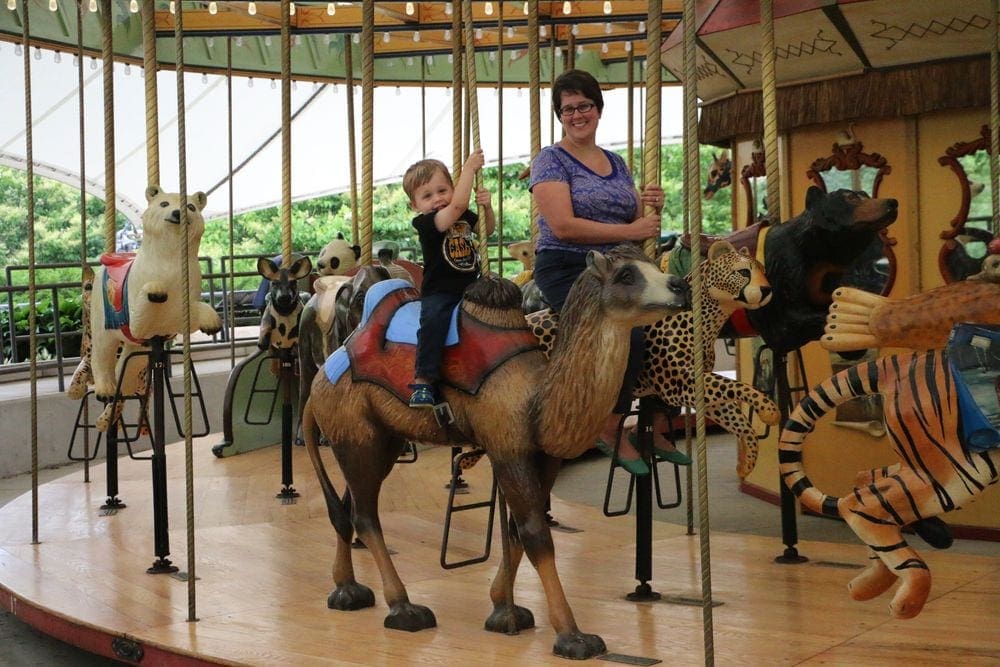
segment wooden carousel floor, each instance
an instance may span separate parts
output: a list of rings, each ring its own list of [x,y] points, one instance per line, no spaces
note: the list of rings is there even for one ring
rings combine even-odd
[[[449,450],[442,448],[422,451],[416,464],[396,466],[382,494],[382,520],[395,561],[412,599],[433,608],[439,627],[414,634],[383,629],[384,606],[375,565],[365,551],[356,552],[357,577],[376,591],[377,607],[352,613],[328,610],[334,540],[304,448],[294,448],[295,487],[303,495],[292,505],[274,498],[280,487],[280,447],[273,447],[223,460],[211,456],[212,436],[194,442],[197,622],[188,622],[188,584],[175,576],[145,574],[154,559],[151,489],[149,461],[120,461],[120,497],[129,507],[107,517],[98,509],[105,498],[105,466],[92,467],[92,483],[84,484],[81,471],[41,486],[39,494],[40,544],[31,544],[31,498],[29,493],[0,508],[0,604],[44,631],[96,653],[113,657],[112,641],[125,637],[143,648],[143,664],[358,665],[439,664],[567,664],[550,653],[554,638],[537,574],[523,565],[516,592],[519,603],[534,611],[538,627],[516,636],[495,635],[481,629],[490,608],[488,589],[499,554],[498,541],[491,562],[447,571],[438,565],[444,513]],[[900,622],[887,617],[888,597],[865,603],[851,602],[844,587],[866,555],[861,545],[804,542],[811,563],[791,566],[772,562],[782,546],[771,538],[713,533],[711,541],[712,585],[715,601],[713,643],[717,665],[998,665],[1000,656],[1000,558],[924,551],[934,576],[932,598],[919,618]],[[623,595],[633,590],[633,520],[605,518],[597,509],[555,500],[553,514],[584,532],[553,534],[562,580],[581,629],[602,635],[612,653],[662,660],[667,665],[705,664],[701,607],[627,601]],[[678,526],[654,521],[653,588],[666,595],[700,598],[699,539]],[[167,446],[171,561],[187,569],[183,442]],[[470,556],[482,540],[483,512],[458,513],[454,521],[452,560]],[[473,491],[461,500],[470,503],[485,493],[489,467],[484,461],[466,474]]]

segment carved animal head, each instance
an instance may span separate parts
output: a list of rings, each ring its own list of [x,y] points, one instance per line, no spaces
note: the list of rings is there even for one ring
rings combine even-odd
[[[637,248],[630,244],[622,244],[606,255],[591,250],[587,256],[587,268],[577,279],[570,291],[560,319],[562,329],[567,331],[582,314],[576,311],[589,311],[592,317],[594,308],[601,312],[605,323],[615,322],[632,326],[648,325],[691,306],[690,288],[683,278],[663,273]]]
[[[713,154],[713,163],[710,165],[703,194],[706,200],[712,199],[717,191],[730,185],[732,181],[732,162],[728,151],[724,151],[719,154]]]
[[[760,308],[770,302],[773,291],[765,275],[764,268],[757,260],[751,257],[746,247],[736,250],[732,244],[725,240],[718,240],[709,248],[707,260],[703,264],[703,283],[709,295],[716,300],[725,312],[731,312],[739,308],[754,309]]]
[[[534,257],[534,244],[529,240],[508,244],[507,249],[511,256],[522,263],[525,270],[529,270],[533,269]]]
[[[145,193],[148,205],[142,216],[144,238],[152,243],[143,245],[154,245],[168,239],[184,239],[185,230],[180,226],[181,218],[181,198],[179,194],[163,192],[157,184],[147,188]],[[207,195],[200,191],[188,196],[186,215],[189,231],[189,241],[196,250],[204,231],[204,220],[201,213],[207,202]]]
[[[335,300],[334,338],[338,341],[338,346],[358,325],[361,318],[366,293],[371,286],[380,281],[389,279],[390,275],[386,268],[379,266],[361,266],[351,281],[341,286],[338,290]]]
[[[321,275],[343,275],[356,266],[361,254],[360,246],[352,246],[344,239],[343,234],[338,233],[336,238],[330,241],[320,252],[316,264],[317,271]]]
[[[817,186],[811,186],[807,192],[806,201],[806,209],[811,214],[813,224],[819,228],[847,236],[852,232],[872,233],[885,228],[896,220],[898,213],[898,203],[896,199],[889,198],[873,199],[866,192],[841,189],[827,194]]]
[[[268,298],[271,307],[280,315],[290,315],[300,303],[297,281],[307,276],[312,270],[311,260],[307,257],[299,254],[291,254],[291,264],[287,267],[279,266],[268,257],[259,257],[257,265],[258,271],[261,276],[270,282]]]

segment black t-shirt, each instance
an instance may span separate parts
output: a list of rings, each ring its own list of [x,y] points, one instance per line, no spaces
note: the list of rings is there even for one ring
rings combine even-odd
[[[434,222],[436,211],[416,216],[412,222],[413,227],[418,231],[424,262],[421,292],[427,294],[438,292],[447,292],[459,295],[480,276],[479,257],[476,244],[472,234],[475,229],[479,219],[476,213],[466,210],[449,230],[441,232],[436,229]]]

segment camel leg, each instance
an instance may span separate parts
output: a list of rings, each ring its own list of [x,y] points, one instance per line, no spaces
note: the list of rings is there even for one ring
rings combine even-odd
[[[508,501],[525,552],[537,571],[546,594],[550,622],[558,635],[553,650],[556,655],[573,659],[586,659],[606,652],[605,642],[597,635],[582,633],[578,628],[562,587],[556,568],[551,533],[545,518],[544,499],[534,463],[526,457],[507,460],[492,459],[498,482]]]
[[[496,576],[492,584],[490,594],[494,609],[485,622],[485,629],[489,631],[515,635],[521,630],[534,627],[535,623],[533,614],[529,609],[516,605],[510,594],[513,590],[518,568],[524,553],[524,549],[517,528],[516,522],[511,517],[508,533],[510,539],[509,550],[509,563],[502,559]],[[561,459],[539,454],[542,491],[542,497],[549,497],[562,462]]]
[[[413,632],[437,626],[433,612],[428,607],[411,603],[404,585],[393,563],[383,537],[383,533],[378,514],[378,498],[382,483],[390,471],[405,442],[399,438],[388,443],[383,435],[377,433],[368,446],[358,446],[355,442],[345,448],[342,442],[334,443],[334,451],[351,491],[354,500],[353,523],[359,538],[365,545],[375,561],[381,575],[384,598],[390,613],[384,618],[384,627]],[[341,549],[350,547],[338,542],[338,563]]]
[[[336,587],[330,594],[327,601],[328,608],[344,611],[352,611],[375,606],[374,592],[368,587],[356,581],[352,557],[351,535],[344,536],[337,532],[337,545],[335,561],[332,570],[333,577]]]

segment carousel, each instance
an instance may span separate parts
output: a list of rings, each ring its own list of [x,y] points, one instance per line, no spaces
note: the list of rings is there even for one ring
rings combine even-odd
[[[19,57],[21,124],[0,131],[0,164],[23,169],[27,185],[25,286],[4,285],[9,303],[28,303],[29,333],[22,359],[12,338],[11,381],[25,388],[0,429],[12,474],[31,471],[33,489],[0,508],[0,604],[39,631],[125,664],[449,664],[486,659],[497,664],[561,664],[565,658],[640,664],[989,664],[1000,654],[997,633],[983,632],[1000,610],[1000,548],[950,552],[955,540],[1000,543],[1000,163],[999,1],[681,2],[255,2],[7,0],[0,10],[0,58]],[[626,109],[623,151],[639,190],[661,174],[665,93],[683,87],[684,232],[667,256],[650,240],[640,256],[595,254],[560,314],[523,308],[534,240],[505,236],[503,163],[556,140],[547,91],[560,71],[586,69]],[[405,404],[413,365],[412,323],[423,267],[380,238],[373,187],[395,168],[448,147],[456,180],[466,155],[486,144],[498,156],[497,233],[477,239],[482,275],[466,292],[446,354],[446,400],[419,412]],[[35,259],[34,181],[41,174],[104,198],[102,257],[87,257],[85,202],[79,264],[84,306],[80,358],[40,360],[36,321],[48,290]],[[555,483],[560,463],[591,450],[622,375],[630,330],[645,326],[646,355],[631,418],[645,475],[610,460],[603,508],[564,497]],[[279,210],[280,255],[251,258],[262,314],[240,345],[232,218],[242,209],[270,204]],[[779,537],[714,530],[709,521],[709,428],[725,439],[732,486],[770,514]],[[336,190],[350,193],[352,230],[311,257],[293,235],[292,203]],[[733,233],[721,237],[702,234],[702,202],[729,187]],[[804,515],[849,528],[856,541],[798,540],[797,523]],[[198,248],[207,225],[228,223],[230,256],[206,262]],[[675,439],[688,464],[653,447],[653,412],[674,417]],[[73,59],[73,90],[32,74],[40,58]],[[60,462],[67,432],[77,471],[41,485],[38,468]],[[735,372],[713,373],[719,338],[735,348]],[[266,123],[254,111],[268,88],[281,105]],[[697,156],[705,143],[718,152],[706,179]],[[526,270],[512,282],[501,277],[519,258]],[[68,116],[79,141],[66,159]],[[687,509],[685,522],[662,520],[675,506]],[[243,87],[248,107],[234,106],[234,83]],[[142,242],[123,247],[122,236],[137,228]],[[406,140],[392,133],[403,117],[411,126]],[[214,375],[206,355],[226,356]]]

